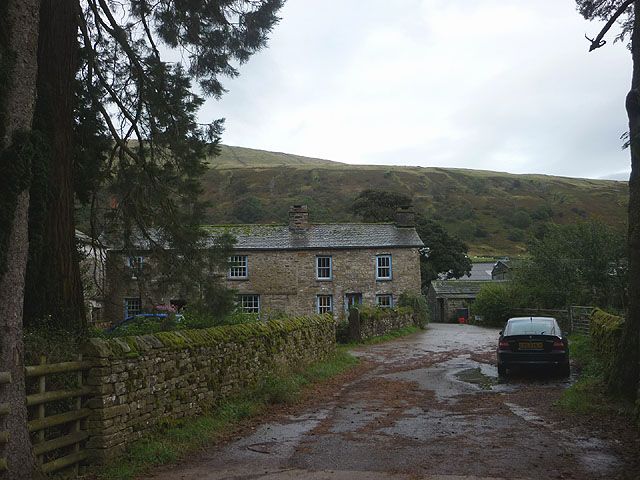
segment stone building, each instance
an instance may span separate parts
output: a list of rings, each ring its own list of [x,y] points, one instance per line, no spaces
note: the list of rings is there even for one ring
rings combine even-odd
[[[462,318],[469,319],[470,307],[483,286],[492,282],[485,280],[436,280],[431,282],[430,286],[427,293],[427,301],[429,305],[433,321],[447,323]]]
[[[395,223],[366,224],[360,223],[334,224],[314,224],[309,221],[309,213],[306,206],[295,206],[290,209],[288,225],[239,225],[206,227],[212,238],[230,233],[236,239],[235,248],[229,260],[229,268],[225,275],[226,286],[237,292],[237,307],[247,313],[258,313],[265,318],[280,313],[299,315],[330,312],[337,318],[352,304],[359,303],[384,307],[393,306],[402,292],[420,293],[419,249],[424,246],[415,229],[414,212],[409,208],[399,209]],[[143,312],[153,305],[170,303],[171,298],[160,298],[150,288],[141,294],[138,278],[151,260],[146,257],[147,252],[140,250],[134,257],[125,257],[122,251],[109,251],[109,262],[128,265],[132,274],[124,281],[109,280],[108,308],[114,321],[130,315]]]

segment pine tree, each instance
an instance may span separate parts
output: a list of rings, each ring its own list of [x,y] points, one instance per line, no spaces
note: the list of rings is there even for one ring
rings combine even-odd
[[[38,90],[36,124],[44,132],[52,151],[31,191],[34,202],[30,214],[31,243],[25,305],[30,321],[47,320],[68,328],[83,330],[85,323],[79,268],[74,246],[74,200],[86,201],[92,213],[92,237],[107,227],[124,247],[134,249],[133,237],[142,237],[159,254],[169,247],[174,251],[169,259],[175,280],[181,263],[185,270],[200,262],[195,257],[205,255],[201,248],[205,239],[199,225],[206,207],[200,200],[200,176],[206,168],[206,154],[216,153],[223,125],[219,118],[200,124],[196,116],[206,96],[219,97],[224,93],[221,77],[238,76],[238,66],[247,61],[253,53],[264,47],[284,0],[175,0],[114,2],[107,0],[42,0],[41,7]],[[216,261],[211,252],[207,261]]]
[[[28,244],[27,239],[29,195],[32,167],[37,161],[40,149],[36,134],[32,130],[32,124],[36,91],[38,16],[38,0],[10,0],[0,2],[0,225],[0,335],[0,372],[9,373],[11,382],[0,382],[0,403],[9,407],[8,414],[0,414],[0,431],[9,432],[9,442],[0,446],[0,459],[6,459],[6,463],[0,463],[0,478],[23,479],[34,479],[35,460],[31,447],[27,424],[23,333],[23,293]]]

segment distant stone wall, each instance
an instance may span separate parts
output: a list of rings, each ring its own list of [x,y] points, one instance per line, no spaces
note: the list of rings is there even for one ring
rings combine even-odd
[[[384,335],[392,331],[411,326],[417,326],[417,322],[412,308],[404,307],[398,307],[400,308],[385,309],[380,308],[376,309],[371,308],[351,309],[349,316],[349,336],[351,340],[359,341],[378,336]]]
[[[110,339],[90,339],[84,350],[85,358],[96,365],[88,373],[87,383],[95,388],[95,396],[87,403],[92,412],[86,424],[90,435],[87,445],[93,462],[102,463],[122,453],[131,442],[152,431],[156,426],[184,417],[194,416],[256,384],[258,380],[281,366],[299,366],[326,358],[335,349],[335,323],[328,315],[195,330],[166,332],[148,335]]]

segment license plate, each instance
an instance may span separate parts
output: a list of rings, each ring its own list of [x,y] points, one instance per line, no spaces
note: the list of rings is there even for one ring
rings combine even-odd
[[[543,348],[543,342],[519,342],[519,350],[542,350]]]

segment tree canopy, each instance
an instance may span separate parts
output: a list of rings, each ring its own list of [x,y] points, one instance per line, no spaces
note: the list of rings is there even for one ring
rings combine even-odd
[[[131,0],[119,3],[106,0],[42,1],[38,57],[38,101],[34,125],[45,134],[51,151],[31,186],[30,237],[31,244],[25,306],[30,323],[48,319],[61,326],[83,329],[84,321],[78,259],[75,253],[75,207],[79,201],[93,238],[102,237],[135,251],[134,239],[141,236],[158,252],[170,246],[173,251],[171,261],[174,281],[188,278],[194,264],[215,263],[222,250],[201,249],[206,234],[200,229],[207,206],[201,199],[200,175],[207,169],[206,156],[217,153],[224,119],[212,118],[201,124],[197,115],[206,97],[219,98],[224,92],[223,79],[239,75],[239,67],[265,45],[284,0],[222,0],[162,1]]]

